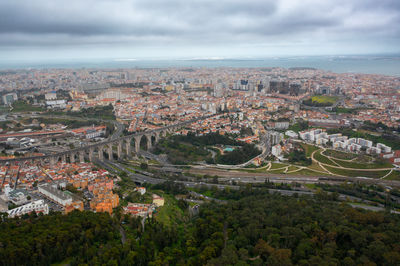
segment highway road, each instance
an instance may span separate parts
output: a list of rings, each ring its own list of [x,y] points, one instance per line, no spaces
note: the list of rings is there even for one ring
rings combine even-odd
[[[115,168],[127,173],[130,178],[134,181],[142,184],[143,183],[158,184],[166,181],[165,179],[157,178],[151,173],[140,171],[145,174],[139,174],[130,172],[126,167],[117,162],[112,161],[98,161],[99,164],[103,166],[103,167],[112,171],[115,171]],[[348,200],[361,202],[365,204],[350,204],[351,206],[356,208],[358,207],[374,211],[380,211],[384,210],[383,205],[377,206],[366,205],[371,203],[370,201],[355,197],[343,194],[339,194],[339,200],[344,201],[348,201]],[[188,181],[174,180],[173,182],[177,183],[181,183],[187,187],[195,188],[196,187],[205,186],[210,188],[212,187],[216,187],[219,189],[223,189],[228,188],[237,190],[241,187],[237,185],[218,184],[202,182]],[[300,195],[314,196],[315,192],[311,191],[303,190],[294,190],[272,189],[268,189],[269,194],[277,193],[286,196]],[[222,203],[225,201],[218,200],[208,197],[196,192],[191,192],[194,196],[203,197],[204,199],[212,201],[215,200],[218,202]],[[398,212],[392,211],[393,214]]]
[[[164,182],[166,180],[159,178],[155,178],[151,176],[153,174],[149,173],[148,174],[150,175],[146,175],[138,173],[134,173],[121,164],[116,162],[107,160],[101,161],[97,159],[96,158],[96,163],[107,169],[107,170],[115,172],[117,168],[120,171],[126,172],[128,176],[129,177],[134,181],[140,183],[145,183],[156,184]],[[143,170],[142,173],[144,172]]]
[[[113,121],[115,129],[113,133],[110,138],[112,140],[114,140],[118,138],[122,135],[125,128],[124,124],[121,123],[117,121]]]

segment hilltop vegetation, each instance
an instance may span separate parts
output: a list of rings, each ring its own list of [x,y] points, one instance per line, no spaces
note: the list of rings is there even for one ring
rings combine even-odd
[[[69,111],[65,114],[72,116],[80,117],[85,118],[92,118],[106,120],[115,120],[116,118],[113,112],[113,107],[110,103],[109,105],[103,106],[96,106],[87,108],[80,111],[76,111],[72,112],[73,111]]]
[[[27,216],[23,218],[3,221],[0,228],[0,259],[3,265],[46,265],[67,261],[71,266],[83,264],[96,265],[253,265],[399,265],[400,261],[399,245],[400,233],[400,217],[382,212],[370,212],[352,208],[346,204],[328,200],[336,199],[320,193],[314,198],[306,196],[298,197],[287,197],[268,193],[262,188],[252,190],[250,186],[237,191],[219,191],[213,196],[226,199],[226,204],[207,203],[201,206],[199,216],[179,226],[172,222],[168,227],[154,219],[148,219],[142,232],[140,219],[117,215],[113,218],[106,214],[98,214],[87,212],[73,212],[65,216],[60,214],[51,214],[45,217]],[[125,242],[121,238],[119,221],[123,221],[126,235]]]
[[[205,161],[209,163],[228,164],[232,165],[244,163],[253,158],[261,153],[253,144],[249,144],[235,140],[234,136],[226,135],[221,135],[217,132],[201,136],[197,136],[193,133],[190,132],[186,135],[175,135],[168,138],[164,139],[157,143],[154,149],[154,154],[167,154],[169,161],[175,164],[186,164],[201,161]],[[237,147],[232,151],[221,154],[220,150],[215,148],[214,145],[231,145]],[[214,151],[215,157],[211,156]]]
[[[12,112],[40,112],[45,111],[45,108],[44,108],[40,106],[34,106],[31,104],[27,102],[19,100],[20,101],[15,101],[12,105]]]

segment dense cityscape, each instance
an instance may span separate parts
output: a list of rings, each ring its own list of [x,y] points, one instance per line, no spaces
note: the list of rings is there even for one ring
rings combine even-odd
[[[61,265],[65,266],[102,265],[233,265],[237,266],[344,265],[400,265],[400,38],[400,5],[394,0],[373,1],[259,0],[182,1],[136,0],[100,1],[89,0],[31,1],[1,0],[0,5],[0,265]]]
[[[45,215],[56,212],[67,214],[75,210],[141,217],[143,225],[146,218],[166,219],[165,193],[168,205],[184,203],[191,216],[196,215],[202,203],[216,199],[200,193],[213,187],[221,189],[237,189],[244,185],[262,186],[266,184],[273,190],[284,195],[316,193],[316,188],[324,184],[337,186],[345,182],[383,187],[392,195],[390,212],[397,213],[400,199],[396,195],[400,179],[400,79],[396,77],[364,74],[340,74],[309,68],[272,68],[250,69],[224,68],[156,68],[150,69],[54,69],[3,71],[0,80],[2,97],[0,178],[2,193],[0,197],[1,210],[7,213],[9,218],[20,217],[34,213]],[[385,210],[387,203],[373,198],[353,197],[343,192],[338,199],[368,210]],[[177,195],[171,198],[162,182],[173,182],[175,189],[189,191],[187,195]]]

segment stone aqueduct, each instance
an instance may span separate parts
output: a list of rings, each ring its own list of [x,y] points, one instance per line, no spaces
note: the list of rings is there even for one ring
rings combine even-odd
[[[72,163],[79,161],[80,162],[84,162],[86,157],[91,163],[95,158],[95,154],[96,152],[99,160],[104,160],[104,151],[110,161],[114,158],[114,146],[116,146],[116,154],[118,159],[121,159],[124,155],[129,156],[132,154],[132,147],[131,145],[134,139],[134,144],[133,148],[136,155],[140,150],[140,144],[143,137],[146,139],[148,151],[152,146],[154,137],[154,143],[158,142],[160,138],[165,136],[169,133],[172,133],[186,125],[190,124],[199,120],[205,119],[211,116],[205,116],[165,127],[149,131],[145,131],[121,137],[115,139],[111,139],[89,145],[74,149],[57,153],[47,155],[30,157],[15,158],[0,160],[0,165],[30,161],[43,161],[47,160],[53,165],[59,161],[64,162],[70,161]]]

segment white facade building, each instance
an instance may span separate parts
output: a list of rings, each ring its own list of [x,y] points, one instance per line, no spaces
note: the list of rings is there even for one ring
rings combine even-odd
[[[392,151],[391,147],[390,147],[386,145],[381,143],[377,143],[376,147],[380,149],[382,149],[380,150],[384,153],[390,153]]]
[[[44,203],[44,200],[38,200],[33,202],[32,202],[22,206],[15,208],[11,210],[7,211],[9,217],[12,218],[16,217],[17,216],[23,216],[21,215],[32,213],[30,212],[42,213],[47,215],[49,213],[49,209],[48,205]]]
[[[62,191],[49,185],[43,185],[38,188],[39,192],[55,202],[63,206],[65,206],[72,203],[72,197],[66,194]]]
[[[295,138],[296,140],[299,136],[299,134],[291,130],[289,130],[285,132],[285,135],[290,137],[291,138]]]
[[[47,101],[52,100],[56,100],[57,98],[57,93],[55,92],[48,92],[50,93],[46,93],[45,96],[45,100]]]
[[[46,100],[46,105],[51,108],[60,108],[62,109],[66,107],[66,100],[48,100],[47,102]]]
[[[281,147],[279,144],[277,145],[272,146],[271,153],[273,155],[276,157],[279,157],[281,155],[282,151]]]

